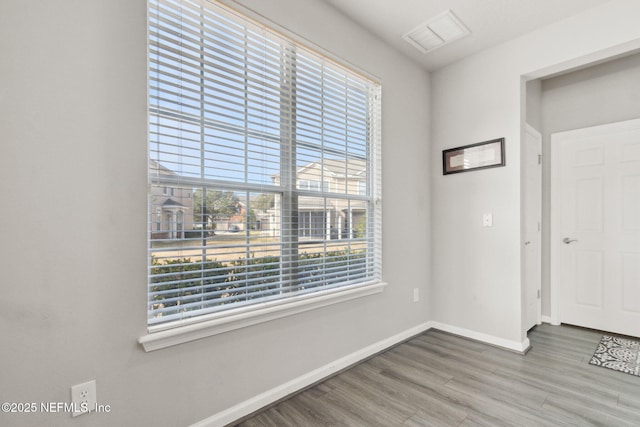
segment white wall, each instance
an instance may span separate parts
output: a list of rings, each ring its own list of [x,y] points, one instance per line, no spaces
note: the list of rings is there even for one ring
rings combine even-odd
[[[521,323],[520,232],[520,147],[521,123],[525,117],[523,76],[534,77],[601,58],[610,48],[624,44],[634,44],[640,37],[640,27],[636,24],[640,13],[640,2],[632,0],[614,0],[575,16],[455,63],[432,74],[432,222],[432,312],[434,320],[481,335],[512,343],[514,348],[526,344],[526,335]],[[446,176],[441,175],[441,150],[499,137],[506,137],[506,167]],[[482,228],[482,215],[486,211],[494,214],[494,228]]]
[[[383,293],[146,354],[136,340],[146,332],[146,33],[146,2],[142,0],[28,1],[0,1],[0,182],[3,208],[0,212],[2,291],[0,295],[0,366],[0,395],[5,402],[68,402],[71,385],[96,378],[99,403],[110,404],[113,412],[72,418],[67,414],[0,414],[1,426],[130,425],[179,426],[199,421],[328,363],[424,323],[431,317],[428,309],[430,246],[429,76],[320,0],[242,1],[266,17],[383,80],[383,231],[384,279],[389,283]],[[422,301],[412,303],[413,287],[421,289]]]
[[[543,134],[543,152],[549,157],[550,149],[550,134],[557,132],[640,118],[640,54],[635,54],[577,71],[548,79],[542,80],[540,105],[541,117],[541,130]],[[550,315],[549,292],[550,276],[550,227],[545,227],[543,235],[543,252],[542,313],[546,316]],[[550,221],[550,161],[543,164],[543,222],[548,225]]]

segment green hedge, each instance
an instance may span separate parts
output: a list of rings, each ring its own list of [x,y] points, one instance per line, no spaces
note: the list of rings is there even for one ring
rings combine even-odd
[[[150,274],[151,309],[150,317],[158,317],[201,308],[205,306],[212,306],[244,301],[268,295],[270,290],[275,294],[281,293],[280,284],[281,276],[280,257],[268,256],[236,260],[226,264],[208,259],[204,261],[193,261],[189,258],[168,259],[160,261],[153,256]],[[292,290],[303,290],[311,284],[318,287],[318,282],[325,273],[327,268],[331,268],[334,277],[324,280],[326,285],[341,282],[340,269],[347,268],[363,268],[365,261],[365,250],[351,251],[345,250],[325,253],[300,254],[289,273],[296,285]],[[166,310],[174,306],[176,310]],[[325,261],[331,265],[325,265]]]

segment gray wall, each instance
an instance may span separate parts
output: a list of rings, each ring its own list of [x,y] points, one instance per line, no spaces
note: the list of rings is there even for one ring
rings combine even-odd
[[[433,72],[431,100],[432,192],[432,270],[431,295],[433,320],[454,327],[450,328],[476,338],[517,349],[528,345],[522,318],[521,250],[523,246],[521,222],[520,148],[523,123],[526,119],[526,87],[524,81],[592,62],[632,45],[637,48],[640,32],[636,17],[640,15],[640,2],[631,0],[612,0],[584,12],[473,55]],[[500,137],[506,138],[506,167],[442,176],[441,150]],[[493,228],[482,228],[483,213],[493,213]]]
[[[0,426],[86,426],[181,426],[197,422],[340,358],[426,322],[430,316],[428,306],[430,258],[429,131],[429,75],[319,0],[244,1],[257,12],[383,80],[383,276],[389,284],[382,293],[145,354],[136,340],[146,333],[146,30],[146,2],[142,0],[24,1],[0,1],[0,184],[2,199],[0,218],[2,289],[0,296],[0,395],[5,402],[67,402],[72,385],[96,378],[98,402],[111,405],[112,413],[86,415],[73,419],[67,414],[0,414]],[[415,287],[420,288],[421,302],[411,301]]]
[[[550,135],[556,132],[582,128],[616,122],[640,117],[640,54],[635,54],[542,81],[540,109],[541,123],[541,131],[543,135],[543,152],[549,160],[550,146]],[[543,264],[542,313],[547,317],[550,313],[549,303],[550,269],[550,226],[543,229]],[[552,160],[543,162],[543,224],[550,224],[550,165]]]

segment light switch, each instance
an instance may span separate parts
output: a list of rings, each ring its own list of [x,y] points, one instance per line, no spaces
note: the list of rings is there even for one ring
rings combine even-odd
[[[493,225],[493,217],[492,213],[486,213],[484,214],[483,215],[483,227],[492,227]]]

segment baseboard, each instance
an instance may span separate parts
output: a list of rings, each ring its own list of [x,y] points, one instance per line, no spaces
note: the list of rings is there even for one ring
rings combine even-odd
[[[492,345],[513,351],[524,354],[529,349],[530,345],[529,339],[527,338],[521,342],[509,340],[486,334],[466,329],[437,322],[429,322],[432,328],[486,343]]]
[[[551,319],[551,317],[549,316],[542,315],[541,317],[541,321],[544,323],[552,324]]]
[[[426,322],[364,348],[276,387],[238,404],[192,425],[191,427],[221,427],[227,425],[292,394],[318,382],[346,368],[423,332],[431,328],[433,322]]]

